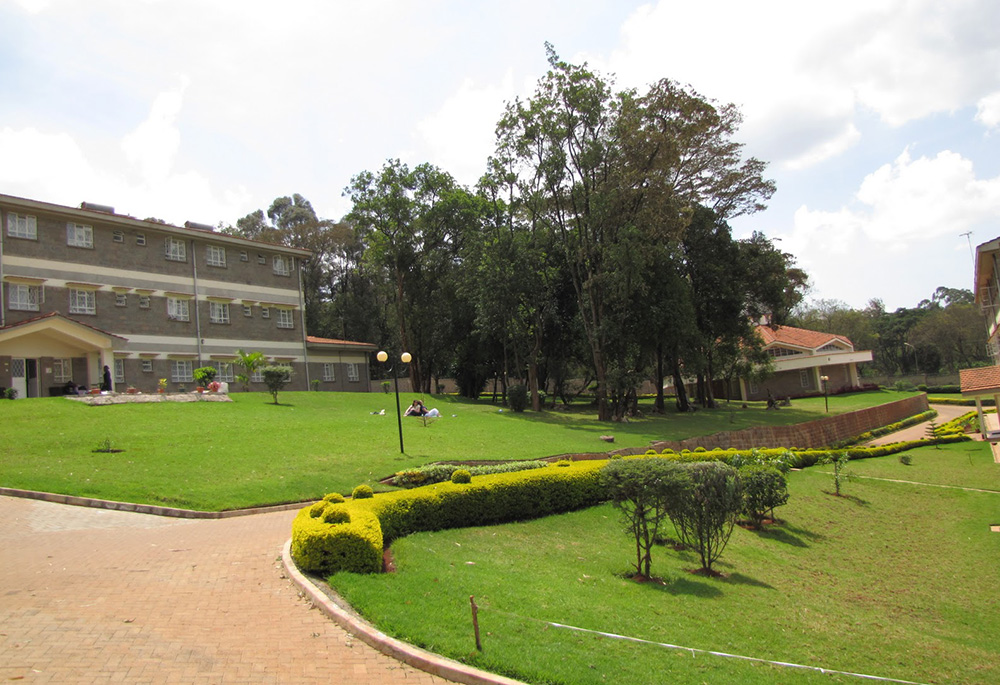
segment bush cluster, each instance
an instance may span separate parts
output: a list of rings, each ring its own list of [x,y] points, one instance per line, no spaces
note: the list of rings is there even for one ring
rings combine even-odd
[[[528,390],[525,385],[519,384],[508,387],[507,396],[508,404],[511,410],[515,412],[524,412],[528,405]]]
[[[398,472],[394,475],[390,482],[397,487],[410,488],[451,480],[454,472],[460,469],[466,470],[473,476],[515,472],[547,467],[548,463],[543,461],[519,461],[485,465],[465,466],[450,464],[436,464]]]
[[[344,504],[327,504],[319,516],[312,514],[318,503],[302,509],[293,523],[291,552],[296,562],[303,571],[330,574],[340,571],[367,573],[380,571],[383,545],[414,532],[493,524],[536,518],[595,505],[604,499],[597,474],[604,461],[580,461],[567,468],[548,468],[478,477],[469,484],[437,483],[423,488],[385,493],[373,498],[355,498]],[[344,508],[351,520],[344,523],[325,523],[322,518],[329,507]]]
[[[868,431],[847,440],[837,442],[832,447],[844,447],[868,441],[932,419],[937,416],[936,410],[928,410],[918,414],[908,417],[900,421]]]

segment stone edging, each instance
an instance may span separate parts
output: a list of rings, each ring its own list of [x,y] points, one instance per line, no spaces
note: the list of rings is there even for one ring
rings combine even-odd
[[[290,551],[291,539],[284,544],[282,551],[282,560],[287,576],[317,608],[348,632],[383,654],[421,670],[454,682],[470,685],[525,685],[518,681],[484,671],[441,656],[384,634],[352,610],[343,600],[335,601],[303,574],[298,569],[291,557]]]
[[[181,509],[161,506],[112,501],[60,494],[0,487],[0,496],[17,497],[69,505],[187,519],[222,519],[243,516],[300,509],[310,503],[306,502],[216,512]]]

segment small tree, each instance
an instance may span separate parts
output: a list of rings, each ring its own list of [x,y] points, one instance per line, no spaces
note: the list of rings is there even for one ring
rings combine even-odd
[[[254,372],[266,364],[266,359],[262,352],[254,352],[248,353],[239,348],[236,352],[239,359],[236,363],[244,369],[245,373],[237,375],[237,379],[241,382],[244,393],[249,390],[249,383]]]
[[[266,385],[273,398],[274,404],[278,404],[278,392],[290,381],[293,371],[290,366],[272,365],[263,367],[262,374]]]
[[[203,367],[200,367],[193,370],[193,377],[200,387],[206,387],[213,381],[217,374],[217,369],[210,366]]]
[[[682,465],[688,475],[688,484],[669,504],[669,514],[683,542],[699,553],[703,571],[710,574],[712,564],[719,558],[730,538],[737,516],[743,507],[742,492],[737,469],[720,462],[696,462]]]
[[[656,538],[659,525],[667,515],[668,502],[684,489],[686,474],[679,464],[659,458],[642,459],[613,459],[602,469],[601,480],[613,504],[622,514],[622,519],[627,531],[634,537],[636,558],[634,566],[638,575],[650,577],[651,549]]]
[[[851,479],[853,474],[851,474],[847,467],[849,462],[849,455],[845,452],[833,453],[823,459],[821,463],[833,465],[834,473],[835,495],[840,498],[841,495],[842,481]]]
[[[754,529],[760,529],[766,514],[770,511],[773,519],[773,509],[786,503],[788,499],[787,482],[783,473],[775,467],[762,464],[751,464],[738,469],[743,491],[743,514],[748,517]]]

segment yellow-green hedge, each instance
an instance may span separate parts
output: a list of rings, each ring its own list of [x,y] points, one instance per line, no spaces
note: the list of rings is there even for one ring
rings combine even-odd
[[[328,574],[343,570],[361,573],[377,572],[381,567],[383,545],[414,532],[491,524],[530,519],[592,506],[603,500],[599,482],[599,470],[605,460],[576,462],[564,468],[554,466],[522,472],[476,476],[467,485],[445,482],[330,506],[345,507],[350,517],[347,523],[324,523],[326,507],[313,504],[301,510],[293,523],[291,553],[297,564],[305,571]]]

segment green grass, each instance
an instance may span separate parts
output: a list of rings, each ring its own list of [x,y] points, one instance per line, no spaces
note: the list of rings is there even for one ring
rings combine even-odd
[[[535,683],[805,683],[860,682],[855,678],[789,669],[623,641],[551,627],[549,621],[665,643],[926,683],[1000,683],[1000,655],[994,640],[1000,629],[995,571],[1000,563],[1000,534],[990,532],[989,525],[1000,523],[1000,494],[978,493],[859,479],[844,485],[845,498],[832,497],[833,479],[818,467],[790,474],[790,503],[777,512],[785,523],[758,533],[737,528],[717,568],[728,576],[711,579],[689,573],[699,565],[694,554],[658,546],[652,568],[664,584],[638,584],[625,578],[633,552],[611,505],[519,524],[417,534],[394,543],[398,573],[367,576],[339,574],[330,581],[353,605],[385,631],[452,657]],[[982,472],[999,470],[985,445],[977,443],[914,451],[914,467],[904,467],[893,457],[851,463],[855,471],[898,474],[977,486],[989,480]],[[475,654],[468,596],[477,597],[484,653]]]
[[[429,406],[437,406],[445,416],[425,428],[417,419],[403,418],[406,453],[400,455],[393,396],[382,394],[291,392],[279,394],[280,405],[271,404],[269,394],[234,393],[232,403],[156,403],[92,407],[58,397],[0,402],[0,486],[209,511],[315,499],[330,491],[348,492],[361,482],[373,483],[402,469],[442,460],[505,460],[528,459],[572,452],[602,452],[612,447],[644,447],[654,440],[683,438],[763,424],[792,424],[823,416],[823,397],[795,400],[792,407],[767,412],[760,403],[743,410],[737,402],[713,411],[652,416],[649,402],[642,405],[648,416],[623,425],[597,422],[592,407],[579,404],[567,411],[511,413],[485,401],[473,402],[450,396],[424,397]],[[831,398],[831,414],[896,400],[913,393],[877,392]],[[106,440],[123,452],[110,454],[91,452]],[[599,441],[605,433],[616,436],[614,446]],[[402,395],[404,405],[420,395]],[[374,417],[370,412],[383,409],[387,415]]]

